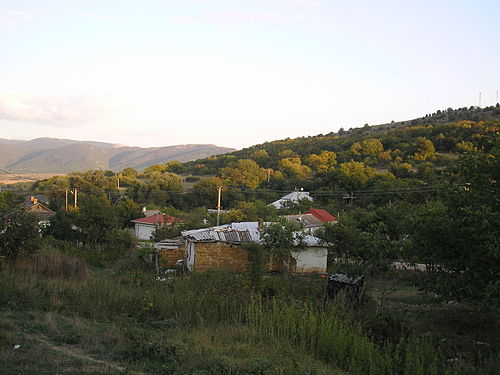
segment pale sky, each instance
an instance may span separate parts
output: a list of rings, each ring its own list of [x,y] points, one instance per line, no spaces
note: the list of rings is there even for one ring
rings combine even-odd
[[[101,141],[141,146],[162,146],[192,143],[212,143],[221,146],[240,148],[267,141],[329,132],[344,128],[415,118],[440,109],[477,105],[480,91],[483,106],[494,104],[500,81],[500,0],[343,1],[329,0],[59,0],[0,0],[0,138],[26,139],[51,137]]]

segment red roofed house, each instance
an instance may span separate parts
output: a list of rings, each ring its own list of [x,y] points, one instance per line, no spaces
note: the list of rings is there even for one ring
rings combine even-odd
[[[175,223],[179,223],[183,221],[175,217],[163,214],[156,214],[151,216],[135,219],[130,221],[135,224],[135,233],[138,239],[145,240],[150,240],[152,235],[156,228],[160,225],[171,225]]]
[[[302,214],[294,215],[287,215],[283,217],[288,221],[295,224],[308,234],[313,235],[318,230],[324,228],[324,224],[330,222],[336,222],[336,218],[323,209],[311,209],[306,212]]]
[[[337,221],[337,219],[325,210],[321,209],[312,209],[312,208],[307,211],[303,214],[311,214],[324,223]]]

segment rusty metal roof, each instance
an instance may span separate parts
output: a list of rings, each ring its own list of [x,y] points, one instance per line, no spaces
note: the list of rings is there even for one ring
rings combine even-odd
[[[258,226],[258,222],[240,222],[208,228],[184,231],[180,232],[182,236],[187,239],[196,242],[224,242],[231,243],[254,242],[261,242],[260,233]],[[322,242],[319,238],[309,235],[305,235],[303,241],[307,247],[322,246]]]
[[[260,237],[258,229],[258,222],[245,222],[243,223],[236,223],[208,228],[194,230],[184,231],[181,233],[183,237],[199,242],[220,242],[237,243],[259,241]]]

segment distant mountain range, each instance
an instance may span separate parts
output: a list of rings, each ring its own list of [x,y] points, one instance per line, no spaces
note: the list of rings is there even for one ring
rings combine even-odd
[[[128,167],[141,170],[148,166],[174,160],[182,162],[205,158],[234,151],[235,149],[208,144],[192,144],[150,148],[132,147],[109,143],[51,138],[39,138],[27,141],[4,139],[0,138],[0,168],[12,172],[28,172],[65,173],[95,169],[109,169],[115,171],[120,171]]]

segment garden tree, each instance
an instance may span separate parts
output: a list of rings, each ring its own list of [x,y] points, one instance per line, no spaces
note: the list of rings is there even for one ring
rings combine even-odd
[[[216,204],[217,194],[217,190],[218,186],[224,186],[224,182],[221,178],[217,177],[209,177],[211,178],[204,179],[194,184],[192,189],[191,200],[192,205],[196,207],[202,206],[209,207],[214,207]]]
[[[410,149],[413,153],[413,158],[416,160],[425,160],[430,159],[435,157],[435,148],[433,142],[428,139],[424,137],[418,137],[413,143]]]
[[[236,204],[233,209],[222,215],[222,223],[228,223],[246,221],[256,221],[261,218],[266,220],[271,218],[276,217],[277,209],[273,206],[267,206],[266,203],[260,200],[256,200],[253,202],[241,201]]]
[[[118,227],[116,218],[108,201],[105,196],[100,196],[90,195],[82,195],[80,202],[78,216],[79,218],[77,226],[81,229],[83,241],[84,241],[88,248],[103,245],[111,232]]]
[[[324,230],[317,233],[317,236],[323,239],[326,244],[332,244],[330,248],[330,252],[332,259],[336,259],[335,267],[337,271],[353,275],[361,275],[359,274],[372,275],[379,274],[390,270],[394,261],[400,259],[402,249],[400,241],[391,239],[387,225],[382,222],[372,223],[365,228],[359,228],[348,214],[343,214],[336,224],[326,224]]]
[[[288,158],[284,158],[279,161],[278,166],[279,171],[283,173],[283,175],[289,178],[304,178],[308,177],[311,173],[311,169],[307,166],[302,164],[300,157],[290,157]]]
[[[45,235],[51,236],[57,240],[75,242],[82,241],[82,237],[81,228],[77,227],[77,224],[79,224],[79,218],[76,211],[72,211],[58,210],[50,219],[50,225],[44,228],[43,233]]]
[[[37,218],[33,215],[17,207],[12,207],[0,213],[0,255],[15,261],[18,257],[30,254],[39,248],[40,240],[40,231]]]
[[[124,198],[117,202],[113,207],[114,212],[117,218],[119,227],[124,228],[132,226],[131,220],[139,218],[143,216],[142,209],[140,205],[132,200],[128,198]]]
[[[229,224],[235,222],[240,222],[244,221],[245,215],[244,211],[240,209],[231,209],[221,215],[221,224]]]
[[[186,230],[191,229],[195,229],[208,227],[216,225],[216,215],[208,215],[206,207],[198,207],[191,210],[186,214],[180,216],[185,222],[185,226]]]
[[[400,260],[403,252],[403,243],[399,234],[399,230],[395,230],[396,233],[391,233],[396,227],[387,224],[379,218],[377,213],[369,213],[370,218],[365,216],[364,224],[357,221],[356,215],[343,214],[336,224],[326,224],[324,229],[316,233],[318,237],[322,238],[329,247],[329,259],[336,260],[330,266],[336,272],[347,274],[351,276],[358,276],[362,275],[379,277],[384,274],[380,287],[380,292],[377,298],[377,313],[381,310],[384,305],[387,296],[395,290],[394,262]]]
[[[305,162],[308,166],[312,168],[316,173],[324,173],[331,169],[335,166],[336,162],[336,155],[334,152],[323,150],[319,155],[315,154],[311,154],[305,158]]]
[[[267,175],[265,170],[260,167],[254,160],[248,159],[241,159],[233,163],[232,163],[227,167],[222,169],[220,173],[221,178],[229,185],[238,186],[244,186],[250,188],[256,188],[265,180]]]
[[[445,190],[440,202],[430,202],[415,212],[412,218],[410,235],[414,260],[427,264],[428,276],[421,285],[423,289],[436,293],[445,299],[471,302],[480,308],[500,308],[500,249],[499,245],[500,197],[498,183],[500,176],[500,146],[497,138],[495,148],[488,154],[479,152],[467,155],[460,160],[460,176],[466,184],[461,186],[453,186]]]
[[[157,225],[151,236],[151,239],[156,242],[162,241],[162,240],[174,238],[180,236],[181,232],[185,228],[184,225],[177,223],[178,224],[163,224]]]
[[[265,225],[261,233],[261,238],[262,244],[271,254],[276,256],[281,266],[281,270],[284,277],[286,277],[289,271],[289,266],[291,258],[291,254],[292,250],[296,250],[306,247],[303,241],[305,236],[303,232],[297,230],[295,225],[282,219],[269,223]]]
[[[162,206],[166,206],[174,202],[177,197],[175,193],[182,191],[182,178],[178,175],[168,172],[163,172],[153,171],[148,174],[149,181],[144,182],[137,186],[137,194],[144,196],[145,201]]]

